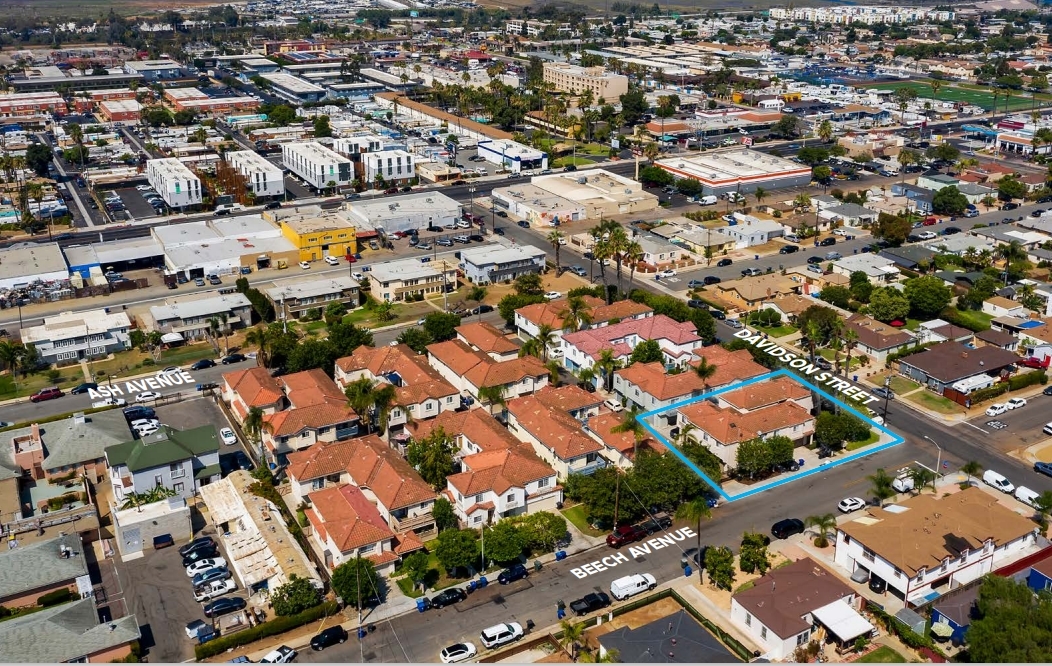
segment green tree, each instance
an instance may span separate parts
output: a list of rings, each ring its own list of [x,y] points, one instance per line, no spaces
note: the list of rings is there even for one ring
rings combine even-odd
[[[932,210],[935,214],[942,215],[962,215],[967,208],[969,202],[965,196],[958,190],[956,186],[947,186],[940,189],[933,195],[932,204]]]
[[[829,153],[825,148],[817,147],[806,147],[800,149],[797,156],[803,163],[813,167],[829,159]]]
[[[287,126],[296,120],[297,114],[295,109],[285,104],[281,104],[270,108],[265,111],[268,116],[268,121],[279,126]]]
[[[449,529],[456,528],[459,522],[451,502],[444,497],[438,497],[435,501],[432,511],[432,516],[435,520],[437,529],[441,532]]]
[[[424,319],[423,329],[435,342],[439,342],[452,339],[456,336],[456,329],[461,323],[461,317],[452,313],[438,312],[428,314]]]
[[[930,319],[936,317],[949,304],[952,297],[952,292],[942,279],[934,276],[923,276],[907,280],[904,286],[904,293],[910,304],[911,312],[919,319]]]
[[[629,359],[629,365],[636,363],[641,363],[664,362],[664,354],[658,341],[656,340],[646,340],[641,342],[633,349]]]
[[[416,352],[421,354],[426,351],[426,347],[434,342],[432,338],[425,329],[421,328],[413,327],[404,330],[398,337],[397,342],[408,346]]]
[[[457,569],[471,566],[475,564],[479,555],[478,536],[474,530],[466,529],[447,529],[440,532],[435,542],[434,553],[439,562],[448,572],[452,573]]]
[[[836,310],[822,305],[811,305],[798,315],[797,324],[800,330],[809,333],[813,323],[817,336],[808,335],[809,341],[813,337],[815,344],[824,345],[839,330],[840,322],[840,317]]]
[[[526,273],[516,278],[513,284],[516,293],[521,296],[542,296],[545,292],[542,280],[540,275],[536,273]]]
[[[453,438],[448,435],[440,425],[432,431],[428,436],[421,439],[413,439],[406,448],[407,460],[420,474],[422,478],[436,490],[446,489],[446,477],[453,473],[455,448]]]
[[[332,572],[331,583],[332,590],[343,599],[344,603],[355,608],[360,608],[366,604],[367,600],[378,594],[379,588],[378,576],[372,561],[361,557],[354,557],[337,566]]]
[[[431,570],[429,564],[429,557],[427,553],[422,551],[416,551],[403,558],[400,568],[400,571],[406,575],[408,579],[415,584],[419,584],[426,580],[428,574]]]
[[[333,131],[330,124],[330,119],[328,115],[321,115],[314,118],[313,123],[315,138],[325,138],[333,136]]]
[[[310,579],[300,577],[295,574],[291,574],[288,582],[278,587],[272,592],[270,600],[275,613],[279,616],[287,616],[294,615],[317,605],[321,602],[321,592]]]
[[[645,185],[651,187],[665,187],[673,185],[676,179],[671,173],[657,166],[647,166],[640,170],[639,177],[639,181]]]
[[[567,535],[567,521],[563,516],[557,513],[546,511],[541,511],[523,516],[523,521],[520,523],[525,541],[525,547],[550,552],[554,550],[556,543]]]
[[[742,538],[739,554],[739,567],[742,572],[751,574],[757,572],[761,575],[765,575],[770,566],[770,562],[767,547],[769,539],[765,535],[751,532],[745,532]]]
[[[487,293],[486,287],[475,285],[469,290],[466,299],[469,301],[476,303],[476,308],[478,311],[478,320],[481,321],[481,308],[477,307],[485,300]]]
[[[895,495],[895,491],[892,485],[893,479],[883,468],[879,468],[873,475],[866,476],[871,484],[871,491],[873,495],[878,501],[881,507],[884,501]]]
[[[723,545],[718,547],[709,547],[705,552],[705,569],[708,573],[710,582],[718,588],[729,591],[733,589],[735,575],[734,566],[734,556],[731,550]]]
[[[250,408],[242,424],[242,428],[244,432],[259,448],[259,457],[262,467],[266,467],[266,457],[262,437],[264,425],[263,412],[261,408],[255,406]]]
[[[907,218],[881,212],[883,213],[879,213],[877,222],[873,230],[874,235],[882,239],[895,246],[900,245],[904,242],[912,231],[912,224]]]
[[[1014,177],[1007,176],[1000,179],[997,185],[998,195],[1002,200],[1025,199],[1027,191],[1026,185]]]
[[[1024,582],[1017,582],[1013,579],[990,575],[985,577],[981,585],[976,606],[977,613],[968,630],[968,659],[973,663],[1046,663],[1052,660],[1052,598],[1045,594],[1034,594]]]
[[[487,559],[499,563],[507,563],[520,557],[523,551],[525,544],[524,536],[519,526],[510,521],[502,520],[491,526],[487,526],[483,528],[485,534],[483,540],[485,549],[484,554]]]
[[[846,287],[838,285],[831,285],[823,288],[819,293],[819,298],[826,302],[843,309],[847,309],[851,299],[851,290]]]
[[[817,535],[814,541],[814,545],[819,548],[826,548],[829,544],[828,535],[836,529],[836,517],[830,513],[821,515],[811,516],[806,519],[806,524],[811,527],[814,527]]]
[[[885,323],[898,319],[903,320],[910,312],[910,302],[900,291],[890,287],[877,289],[872,293],[868,307],[868,312],[873,318]]]
[[[337,301],[327,304],[324,313],[325,322],[330,322],[341,319],[347,314],[347,309],[344,303]]]
[[[25,156],[25,160],[26,166],[33,170],[36,175],[43,178],[47,178],[53,156],[51,150],[46,144],[40,143],[33,143],[26,149]]]
[[[984,469],[982,465],[976,461],[972,460],[962,465],[961,472],[968,476],[970,480],[978,478]]]
[[[772,465],[768,449],[761,438],[757,437],[740,443],[736,452],[736,462],[737,472],[739,476],[751,479],[763,474],[769,470]]]

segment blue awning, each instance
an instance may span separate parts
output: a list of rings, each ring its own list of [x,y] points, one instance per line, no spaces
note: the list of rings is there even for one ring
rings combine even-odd
[[[997,136],[998,131],[984,126],[970,125],[962,125],[962,129],[964,132],[976,134],[981,134],[985,136]]]

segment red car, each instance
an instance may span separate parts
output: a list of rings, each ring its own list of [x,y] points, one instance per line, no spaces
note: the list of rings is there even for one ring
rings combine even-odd
[[[1030,368],[1043,369],[1047,369],[1049,365],[1049,359],[1040,360],[1036,357],[1030,356],[1019,362],[1019,365]]]
[[[922,221],[923,226],[931,226],[935,225],[939,223],[939,218],[933,216],[929,216]]]
[[[645,539],[648,535],[646,530],[634,525],[629,526],[624,526],[616,528],[612,534],[608,535],[606,542],[609,547],[619,548],[624,545]]]
[[[58,398],[63,396],[64,394],[59,388],[55,387],[41,389],[30,397],[31,402],[34,403]]]

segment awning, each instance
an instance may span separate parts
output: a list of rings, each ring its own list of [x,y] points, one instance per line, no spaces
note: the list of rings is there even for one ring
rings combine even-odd
[[[365,238],[375,238],[379,236],[378,232],[374,230],[364,230],[362,231],[356,232],[356,238],[360,239]]]
[[[870,634],[873,630],[873,626],[847,603],[841,599],[813,611],[813,616],[817,620],[842,642],[846,643],[852,641],[860,636]]]
[[[161,342],[168,344],[185,341],[182,335],[174,332],[164,334],[161,338]]]

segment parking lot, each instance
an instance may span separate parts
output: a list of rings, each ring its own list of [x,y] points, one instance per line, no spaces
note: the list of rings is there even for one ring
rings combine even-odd
[[[1042,431],[1043,427],[1052,420],[1048,415],[1048,411],[1052,397],[1038,393],[1027,398],[1027,405],[996,415],[990,416],[985,413],[993,404],[1004,404],[1009,396],[1003,396],[995,401],[991,401],[973,409],[978,414],[965,422],[969,427],[982,432],[989,441],[991,446],[1003,452],[1025,448],[1049,439],[1049,435]]]

